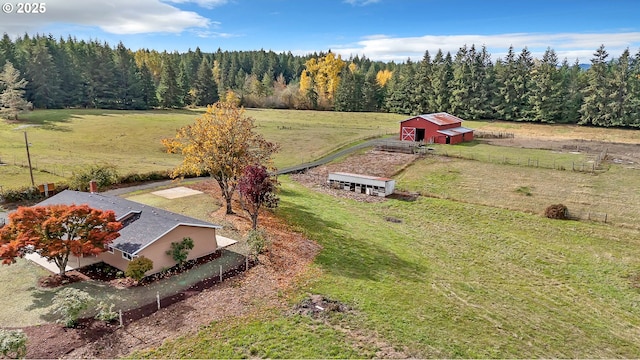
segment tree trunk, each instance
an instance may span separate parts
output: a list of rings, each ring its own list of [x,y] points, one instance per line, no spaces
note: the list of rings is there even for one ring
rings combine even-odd
[[[258,211],[254,212],[256,213],[251,214],[252,225],[252,229],[255,230],[257,230],[258,218]]]
[[[226,202],[226,214],[230,215],[231,214],[235,214],[232,209],[232,197],[230,196],[225,196]]]

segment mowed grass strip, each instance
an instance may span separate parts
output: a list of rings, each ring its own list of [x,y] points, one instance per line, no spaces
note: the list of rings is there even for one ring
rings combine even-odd
[[[4,294],[0,298],[0,328],[6,326],[17,327],[35,325],[43,322],[42,318],[48,314],[48,308],[51,304],[51,298],[46,291],[37,288],[37,282],[39,278],[50,275],[50,272],[36,264],[24,259],[17,259],[17,263],[10,265],[0,265],[0,294]]]
[[[32,163],[36,170],[34,174],[36,183],[56,182],[89,165],[96,164],[113,164],[120,174],[137,173],[172,169],[182,161],[180,154],[167,154],[160,143],[160,139],[174,136],[177,129],[193,122],[195,118],[203,113],[204,108],[192,111],[180,110],[129,111],[66,109],[62,110],[38,110],[25,115],[25,121],[17,123],[0,122],[0,160],[10,166],[0,166],[0,186],[11,188],[30,185],[28,171],[18,166],[27,166],[24,131],[28,133]],[[281,145],[281,150],[274,158],[276,166],[283,167],[314,160],[340,147],[362,139],[397,131],[397,121],[403,116],[394,114],[324,112],[312,111],[247,109],[246,114],[256,119],[257,130],[268,139]]]
[[[294,183],[284,182],[283,200],[279,212],[324,247],[316,262],[325,274],[308,291],[339,299],[356,307],[364,317],[355,323],[381,334],[391,343],[406,348],[412,356],[423,357],[639,357],[640,315],[637,306],[640,296],[637,289],[631,287],[628,277],[639,270],[640,240],[636,231],[586,223],[553,221],[535,215],[438,199],[422,198],[415,202],[388,201],[380,204],[365,204],[314,193]],[[390,217],[398,219],[403,223],[385,221]]]
[[[496,164],[468,160],[430,156],[418,161],[397,176],[398,187],[426,195],[540,214],[551,204],[561,203],[567,206],[570,212],[586,219],[590,217],[595,220],[602,221],[606,220],[614,224],[635,227],[640,223],[640,193],[636,189],[640,189],[640,178],[637,170],[613,164],[604,172],[591,173],[543,169],[532,167]],[[487,155],[479,152],[476,156],[483,157]],[[549,151],[549,157],[554,155]]]

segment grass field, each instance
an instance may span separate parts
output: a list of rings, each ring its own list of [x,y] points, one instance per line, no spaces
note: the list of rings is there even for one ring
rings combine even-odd
[[[375,204],[367,204],[316,193],[290,181],[283,181],[282,203],[277,213],[324,247],[315,262],[313,279],[300,285],[297,294],[317,293],[342,301],[355,308],[356,312],[328,323],[376,334],[411,356],[447,358],[537,358],[542,357],[587,358],[640,357],[640,294],[631,279],[640,272],[640,238],[636,230],[601,224],[550,220],[537,215],[441,199],[421,198],[415,202],[392,200]],[[336,337],[321,337],[327,323],[303,321],[286,314],[255,319],[244,326],[210,326],[195,336],[168,342],[156,351],[143,355],[150,357],[299,357],[287,349],[300,349],[302,344],[320,341],[317,348],[336,348]],[[325,357],[330,355],[304,347],[304,357]],[[353,348],[337,349],[334,357],[352,357]],[[268,341],[246,342],[245,338],[263,339],[264,327],[271,329]],[[269,351],[269,344],[288,344],[285,348]],[[402,223],[385,221],[392,216]],[[369,350],[363,350],[358,356],[366,356]]]
[[[640,192],[633,189],[640,189],[639,171],[612,164],[608,170],[596,174],[521,166],[496,164],[487,162],[430,156],[417,162],[397,177],[400,187],[410,191],[418,191],[424,195],[541,214],[548,205],[562,203],[568,207],[571,212],[585,219],[589,217],[595,220],[604,221],[606,216],[607,221],[615,224],[636,227],[640,224]],[[508,152],[525,150],[493,147]],[[486,158],[486,152],[477,152],[478,157]],[[556,155],[548,152],[547,160]]]
[[[30,181],[24,136],[24,131],[28,132],[32,164],[36,169],[34,175],[35,183],[58,182],[85,166],[93,164],[114,164],[121,174],[171,169],[181,162],[181,155],[165,153],[160,143],[161,138],[173,136],[178,128],[191,122],[205,110],[159,111],[74,110],[40,110],[24,115],[28,120],[18,123],[0,122],[0,161],[7,164],[0,167],[0,187],[11,188],[30,185]],[[394,114],[348,113],[328,112],[248,109],[246,114],[254,118],[259,131],[269,140],[281,144],[281,150],[275,157],[276,166],[283,167],[313,160],[340,147],[361,139],[397,131],[397,122],[403,116]]]

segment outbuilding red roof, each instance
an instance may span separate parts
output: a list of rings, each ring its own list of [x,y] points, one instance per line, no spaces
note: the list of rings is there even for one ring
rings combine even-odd
[[[418,117],[433,123],[440,126],[445,125],[458,124],[462,123],[463,120],[453,115],[443,112],[438,113],[425,114],[412,117],[408,119],[401,121],[402,122],[410,120]]]

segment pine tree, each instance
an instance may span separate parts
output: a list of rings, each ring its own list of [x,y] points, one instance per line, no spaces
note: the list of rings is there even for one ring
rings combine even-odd
[[[515,111],[514,116],[515,120],[530,120],[532,112],[530,102],[529,104],[530,97],[529,93],[531,84],[531,70],[533,67],[533,59],[531,54],[525,46],[518,57],[516,67],[515,88],[516,92],[515,107]]]
[[[143,99],[143,91],[138,74],[138,70],[132,53],[120,42],[115,50],[114,63],[114,94],[115,102],[114,107],[120,109],[143,109],[147,107],[146,103]]]
[[[219,95],[218,97],[217,86],[214,80],[210,63],[204,58],[199,65],[194,85],[195,93],[195,104],[198,106],[203,106],[210,105],[218,101]]]
[[[532,120],[538,122],[556,123],[561,121],[563,104],[560,102],[562,98],[561,89],[561,76],[557,66],[557,57],[555,53],[551,48],[547,48],[543,56],[542,61],[535,65],[532,71],[532,77],[530,93],[530,103],[532,107]]]
[[[498,61],[496,68],[497,98],[495,106],[495,110],[500,117],[504,120],[515,120],[516,118],[517,95],[516,74],[516,61],[513,47],[510,46],[506,58]]]
[[[397,70],[393,72],[391,79],[388,83],[387,88],[388,94],[386,98],[385,107],[390,112],[408,115],[416,115],[420,113],[420,109],[416,97],[416,85],[414,64],[409,58],[404,65]]]
[[[138,80],[140,87],[141,100],[143,105],[145,109],[152,108],[158,106],[157,90],[154,82],[153,77],[148,67],[143,63],[141,67],[136,74],[138,78]]]
[[[613,126],[622,126],[627,125],[635,119],[629,117],[631,110],[629,106],[631,102],[630,95],[631,60],[629,50],[626,48],[622,55],[612,64],[611,69],[609,84],[611,91],[608,97],[608,102],[607,106],[609,110],[610,117],[607,121]]]
[[[31,104],[25,100],[25,88],[28,82],[24,79],[20,79],[20,72],[14,68],[12,62],[6,62],[4,66],[3,71],[0,75],[0,114],[2,114],[8,119],[18,120],[18,115],[20,111],[25,110],[31,107]]]
[[[452,87],[451,96],[451,111],[457,116],[464,118],[469,118],[472,116],[471,105],[473,93],[472,85],[472,78],[470,58],[470,52],[466,45],[465,45],[458,50],[452,67],[453,69],[453,78],[451,83]]]
[[[30,56],[27,65],[27,70],[28,84],[26,88],[27,99],[37,108],[54,108],[59,106],[58,99],[60,95],[60,81],[57,69],[47,48],[42,41],[38,41],[35,45],[30,48]]]
[[[433,62],[433,71],[432,82],[433,92],[432,94],[433,98],[429,101],[432,105],[434,112],[451,112],[451,107],[450,103],[451,99],[451,83],[453,78],[452,61],[451,54],[447,53],[443,58],[443,51],[439,50]]]
[[[594,57],[591,60],[591,67],[586,71],[587,81],[587,85],[582,91],[584,98],[580,111],[581,118],[578,124],[582,125],[610,126],[611,113],[608,106],[609,96],[608,66],[606,62],[608,55],[603,44],[599,49],[594,53]]]
[[[183,95],[179,85],[176,72],[175,65],[172,59],[167,56],[165,56],[163,63],[160,83],[157,89],[157,95],[159,106],[166,108],[177,108],[183,106],[181,95]]]
[[[418,112],[421,114],[436,112],[433,102],[434,96],[434,90],[432,84],[433,71],[432,68],[431,58],[428,50],[426,50],[422,60],[418,64],[418,70],[416,74],[416,99],[418,103]]]

